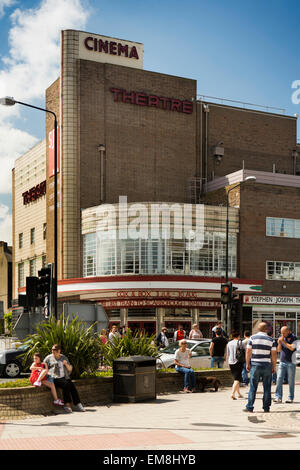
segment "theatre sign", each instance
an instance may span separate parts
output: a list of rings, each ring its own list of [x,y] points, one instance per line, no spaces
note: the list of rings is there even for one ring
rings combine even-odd
[[[98,62],[107,63],[142,69],[143,67],[143,44],[130,41],[92,34],[84,32],[79,32],[79,59],[90,60]]]

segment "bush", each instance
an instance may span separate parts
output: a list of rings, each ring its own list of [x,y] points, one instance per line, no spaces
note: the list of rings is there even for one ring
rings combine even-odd
[[[115,338],[112,342],[108,341],[106,344],[102,345],[102,353],[105,365],[113,366],[113,361],[118,358],[137,355],[154,357],[158,357],[160,353],[159,352],[155,344],[155,335],[149,337],[145,334],[140,331],[133,333],[129,328],[122,338]]]
[[[40,352],[44,358],[51,353],[51,348],[53,344],[60,344],[62,348],[62,353],[67,356],[73,368],[71,378],[79,378],[83,372],[93,373],[99,367],[101,352],[101,342],[98,336],[93,332],[94,325],[87,328],[84,322],[78,320],[78,316],[69,321],[69,316],[64,320],[62,315],[59,321],[52,317],[49,322],[38,325],[35,333],[28,336],[25,341],[30,347],[25,356],[25,360],[31,358],[35,352]]]
[[[11,337],[12,333],[12,312],[7,312],[9,313],[4,314],[4,328],[7,328]]]

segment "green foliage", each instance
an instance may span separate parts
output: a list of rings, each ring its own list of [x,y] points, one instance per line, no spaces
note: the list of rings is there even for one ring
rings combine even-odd
[[[97,371],[89,373],[90,372],[83,372],[80,377],[81,379],[86,378],[103,377],[112,377],[113,375],[113,370],[111,369],[104,371]]]
[[[29,380],[30,379],[17,379],[17,380],[0,383],[0,388],[15,388],[32,386],[32,385]]]
[[[6,327],[9,331],[10,337],[12,334],[12,312],[7,312],[9,313],[4,314],[4,320]]]
[[[93,372],[98,369],[100,361],[101,351],[101,342],[93,330],[94,325],[87,328],[84,322],[78,320],[78,316],[70,320],[68,316],[64,320],[62,314],[60,318],[57,322],[53,316],[49,321],[38,325],[36,329],[36,333],[29,335],[25,340],[30,347],[25,356],[25,360],[31,358],[35,352],[40,352],[44,358],[51,353],[51,348],[53,344],[60,344],[62,348],[62,354],[66,355],[73,367],[71,378],[79,378],[83,372]]]
[[[155,334],[149,337],[141,331],[134,333],[129,329],[128,329],[122,338],[114,338],[113,342],[108,341],[106,344],[102,345],[102,354],[104,358],[104,363],[112,367],[113,365],[113,361],[118,358],[137,355],[154,357],[158,357],[160,353],[157,348],[155,342]]]

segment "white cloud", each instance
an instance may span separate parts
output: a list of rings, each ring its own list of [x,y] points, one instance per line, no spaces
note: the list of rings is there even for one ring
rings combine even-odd
[[[11,215],[9,212],[9,207],[0,203],[0,240],[5,241],[10,245],[12,244],[12,236],[11,219]]]
[[[83,0],[42,0],[37,7],[29,9],[22,7],[23,2],[18,2],[21,7],[14,10],[10,17],[12,24],[9,34],[9,51],[0,64],[0,97],[7,96],[12,96],[17,100],[27,102],[43,107],[45,90],[60,75],[60,32],[64,29],[84,29],[89,15],[88,9],[83,6]],[[27,151],[39,140],[30,133],[30,122],[27,131],[21,131],[16,126],[15,118],[22,118],[24,107],[20,106],[7,107],[1,106],[0,113],[0,195],[11,191],[11,172],[16,158]],[[4,12],[4,8],[15,4],[14,0],[0,0],[0,18]],[[5,216],[2,222],[0,219],[0,239],[4,237],[1,232],[9,222],[9,217]]]
[[[9,33],[9,55],[2,59],[5,67],[0,73],[0,96],[12,96],[22,101],[39,99],[43,97],[45,89],[59,76],[60,56],[60,30],[65,29],[79,29],[85,26],[88,16],[87,10],[83,8],[80,0],[44,0],[37,9],[16,9],[11,15],[12,27]]]
[[[15,5],[15,0],[0,0],[0,19],[4,14],[4,9],[7,7],[9,7],[13,5],[14,3]]]

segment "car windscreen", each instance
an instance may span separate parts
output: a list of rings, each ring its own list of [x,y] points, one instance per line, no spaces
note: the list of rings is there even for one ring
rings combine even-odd
[[[176,341],[166,348],[162,350],[161,349],[161,353],[171,354],[175,354],[175,352],[178,348],[179,350],[179,343],[180,342]],[[194,346],[195,343],[194,343],[187,341],[187,348],[190,349]]]

